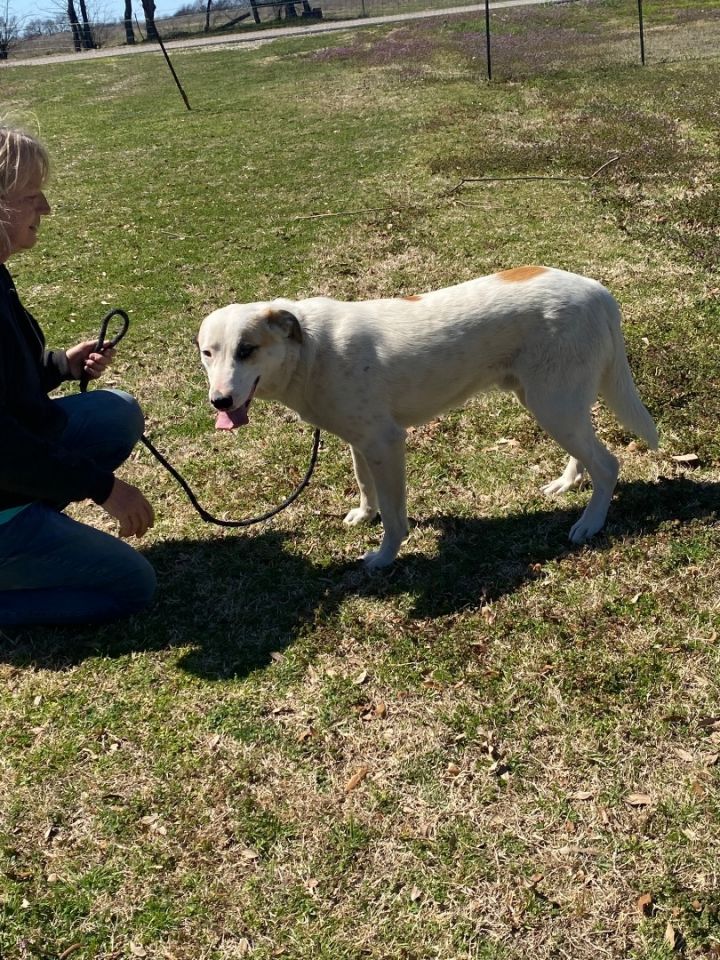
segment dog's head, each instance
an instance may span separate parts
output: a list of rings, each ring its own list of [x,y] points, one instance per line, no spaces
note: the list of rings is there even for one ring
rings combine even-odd
[[[247,412],[251,401],[260,385],[265,396],[272,396],[275,386],[287,378],[291,352],[302,340],[302,333],[293,302],[278,300],[273,302],[242,305],[233,304],[214,311],[203,320],[196,340],[201,360],[209,379],[209,400],[218,411],[216,427],[223,429],[232,429],[248,422]]]

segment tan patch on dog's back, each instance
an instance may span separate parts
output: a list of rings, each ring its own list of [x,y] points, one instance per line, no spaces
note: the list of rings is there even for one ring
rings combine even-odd
[[[402,299],[406,301],[412,302],[416,302],[422,299],[422,295],[407,295],[409,296],[404,296]]]
[[[497,273],[496,276],[503,281],[509,283],[520,283],[528,281],[547,272],[547,268],[538,266],[523,266]]]

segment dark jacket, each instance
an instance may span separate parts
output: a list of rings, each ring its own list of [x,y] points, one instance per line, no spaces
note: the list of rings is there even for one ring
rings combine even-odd
[[[5,266],[0,263],[0,510],[39,500],[61,505],[87,499],[102,503],[109,495],[114,481],[113,474],[98,467],[92,459],[64,448],[59,441],[68,420],[64,412],[47,394],[63,381],[72,379],[65,352],[46,350],[43,333],[33,317],[23,308],[11,277]]]

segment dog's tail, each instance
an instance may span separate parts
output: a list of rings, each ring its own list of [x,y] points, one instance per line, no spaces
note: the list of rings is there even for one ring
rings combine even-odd
[[[615,414],[620,422],[627,430],[643,439],[651,449],[657,449],[659,443],[656,425],[640,398],[628,362],[624,340],[622,333],[620,311],[616,301],[612,298],[613,309],[608,319],[614,347],[613,358],[603,376],[600,387],[600,392],[606,403]]]

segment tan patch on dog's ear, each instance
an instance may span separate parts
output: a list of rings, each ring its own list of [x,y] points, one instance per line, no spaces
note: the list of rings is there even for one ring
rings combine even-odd
[[[496,276],[504,282],[511,283],[520,283],[528,281],[547,272],[547,268],[538,266],[524,266],[515,268],[497,273]]]
[[[271,309],[268,313],[267,322],[272,327],[279,328],[288,339],[292,339],[300,343],[303,339],[302,331],[299,322],[294,314],[289,311],[281,309]]]

